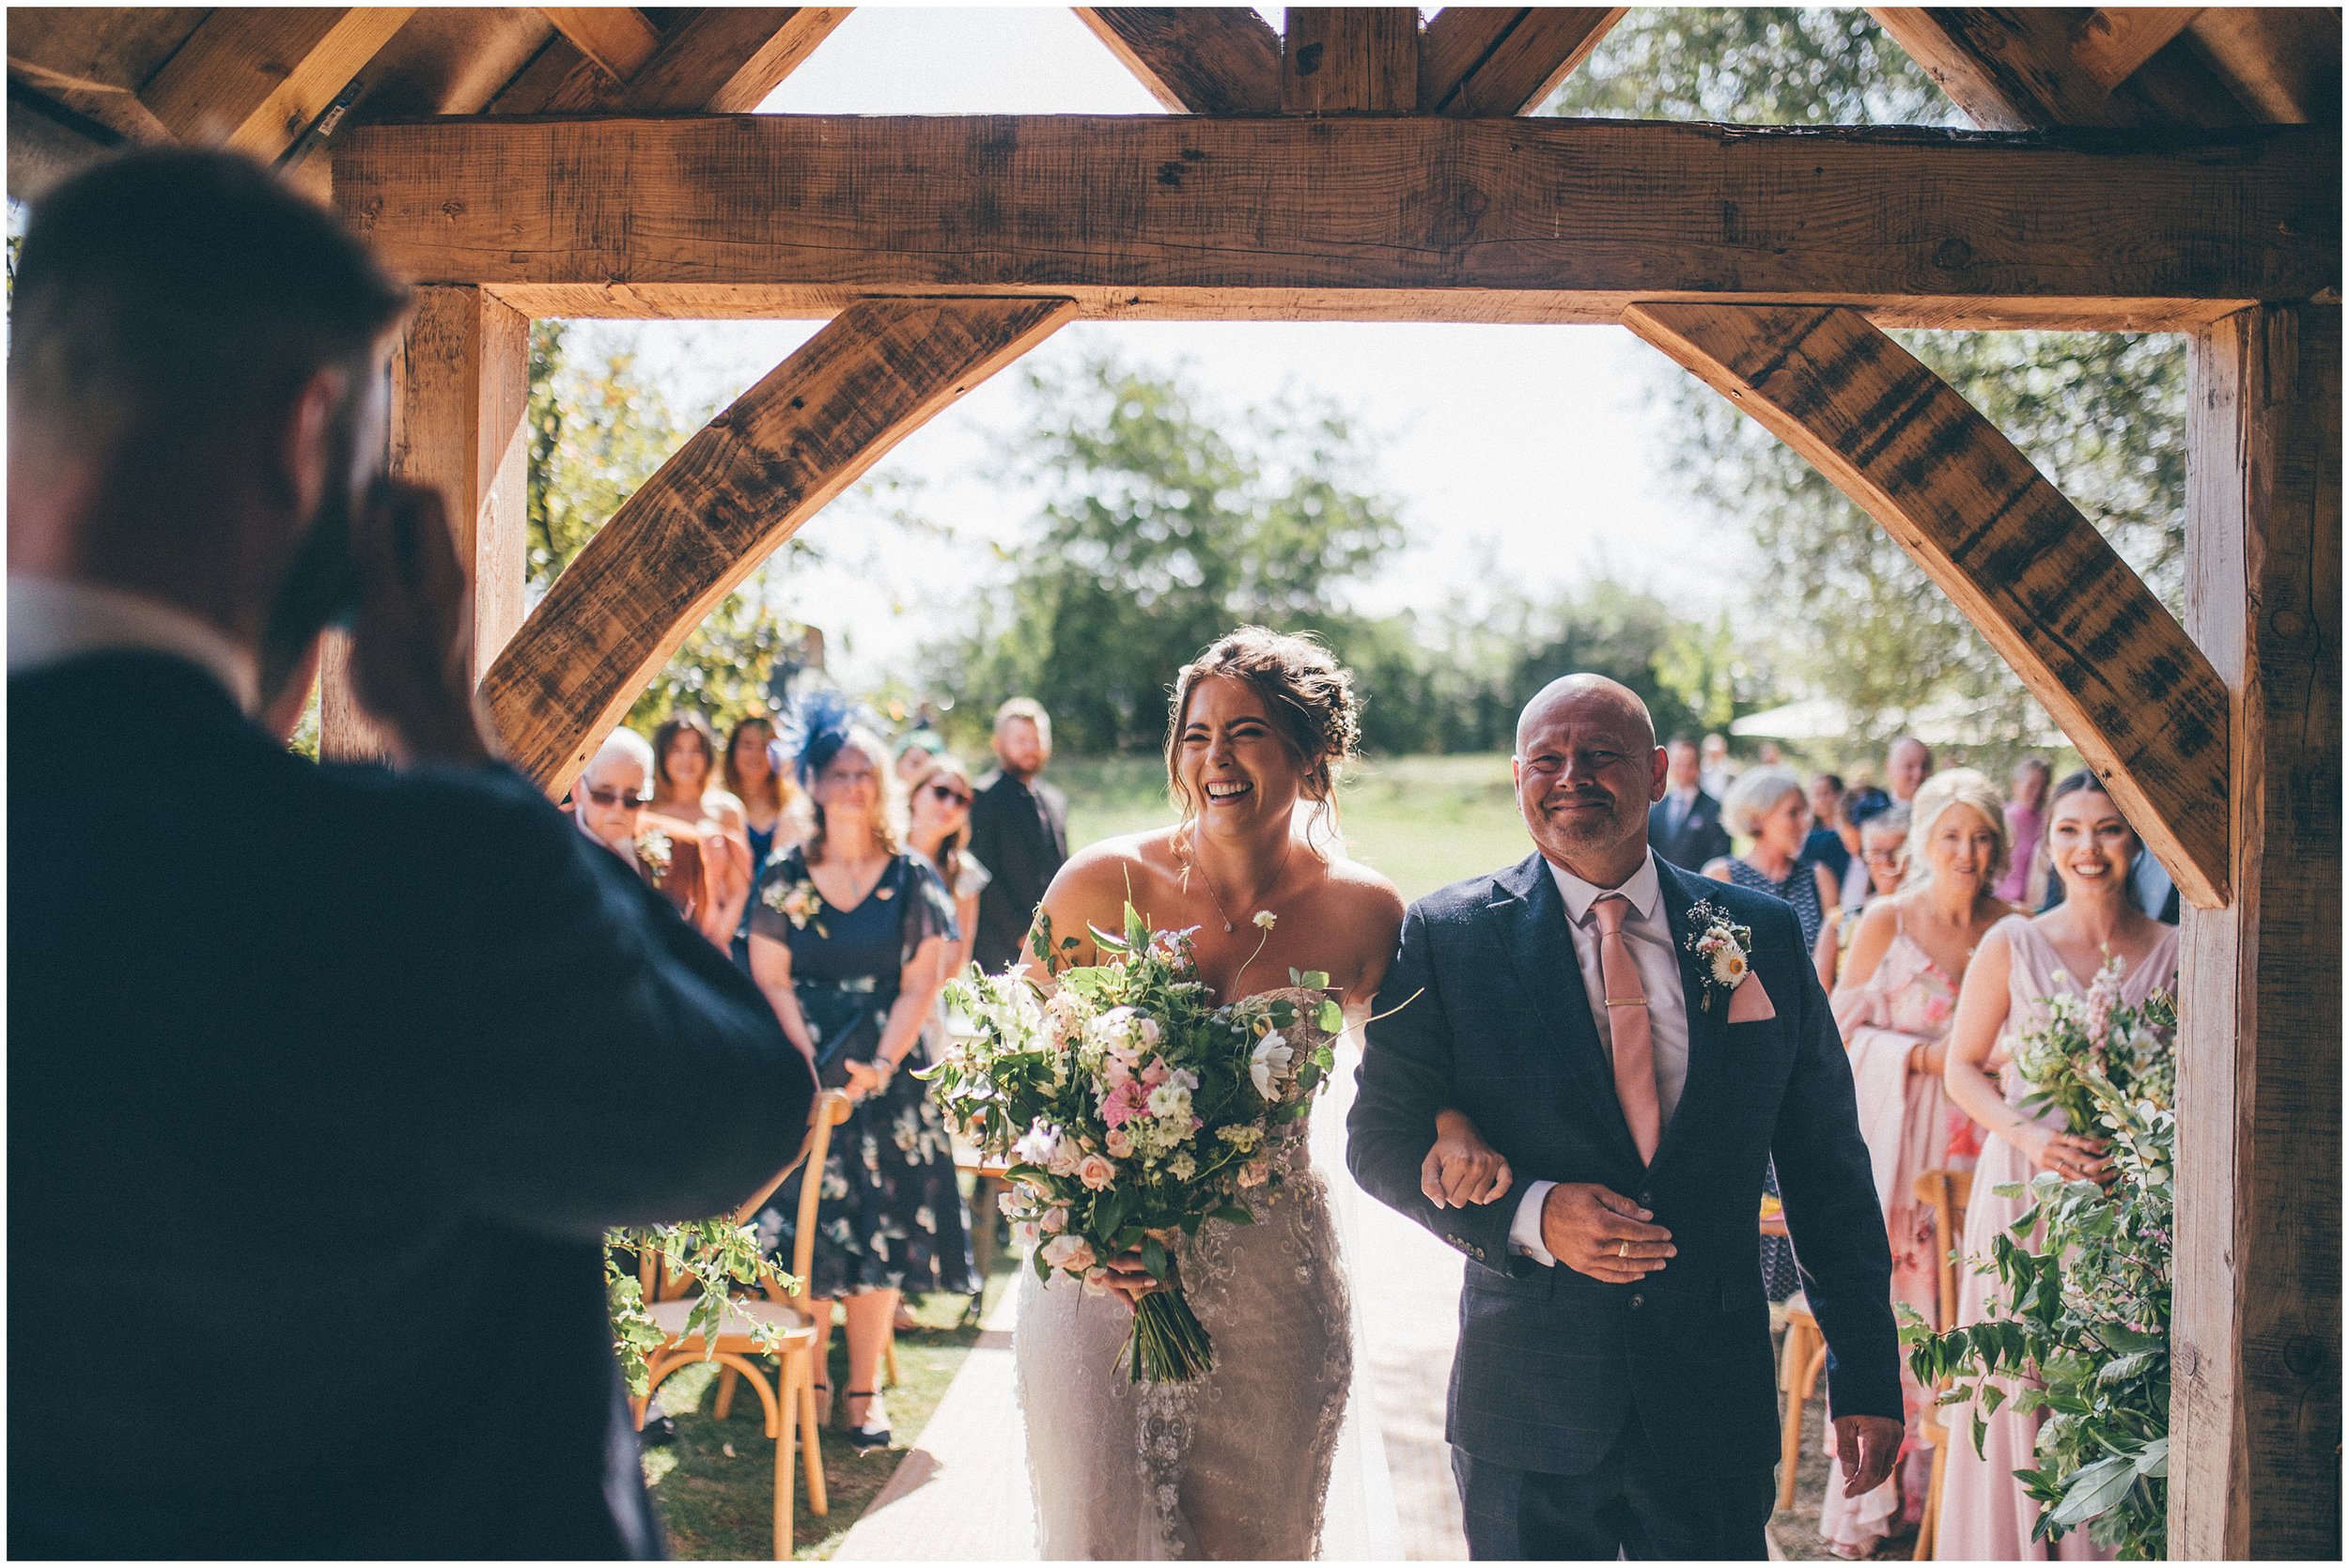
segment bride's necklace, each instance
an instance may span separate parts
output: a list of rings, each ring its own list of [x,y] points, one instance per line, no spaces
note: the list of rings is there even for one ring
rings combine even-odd
[[[1213,882],[1195,854],[1187,850],[1188,869],[1196,871],[1209,894],[1221,923],[1224,934],[1232,934],[1236,927]],[[1289,847],[1284,846],[1283,855],[1269,886],[1278,887],[1286,868]]]

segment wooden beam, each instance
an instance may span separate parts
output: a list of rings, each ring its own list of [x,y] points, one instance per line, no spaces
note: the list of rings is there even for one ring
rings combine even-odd
[[[128,8],[17,7],[8,15],[8,66],[10,81],[122,138],[136,141],[166,141],[170,133],[136,95],[151,75],[195,30],[207,14],[202,8]]]
[[[1626,314],[1626,324],[1779,436],[1879,521],[2011,664],[2099,775],[2189,901],[2209,908],[2227,898],[2228,709],[2224,686],[2176,621],[2098,533],[1999,432],[1950,386],[1856,313],[1831,307],[1640,303]]]
[[[2203,8],[2189,25],[2186,36],[2230,89],[2263,123],[2340,124],[2341,112],[2341,9],[2338,7],[2232,7]]]
[[[148,85],[142,95],[147,105],[175,137],[200,144],[224,146],[271,160],[287,150],[412,14],[414,8],[222,8],[214,10]]]
[[[1420,11],[1410,7],[1290,7],[1285,10],[1281,110],[1293,116],[1350,113],[1408,114],[1418,106]]]
[[[1463,116],[1505,116],[1528,113],[1541,105],[1626,13],[1626,8],[1508,7],[1450,6],[1437,12],[1427,23],[1421,42],[1421,110]]]
[[[1041,341],[1075,314],[1067,300],[872,300],[851,306],[689,441],[625,503],[562,574],[490,671],[483,691],[514,764],[556,796],[684,639],[737,584],[899,441],[969,390]]]
[[[1163,8],[1122,7],[1075,8],[1078,16],[1162,105],[1174,114],[1268,115],[1281,108],[1282,39],[1254,9],[1242,7],[1212,6]]]
[[[36,201],[56,183],[108,155],[122,144],[117,132],[82,116],[10,80],[8,85],[7,124],[8,194],[17,201]]]
[[[2184,29],[2203,8],[2131,6],[2092,9],[2073,25],[2070,54],[2090,78],[2108,92],[2133,74]]]
[[[2180,1054],[2169,1552],[2174,1559],[2340,1559],[2341,1112],[2341,319],[2338,305],[2246,311],[2194,337],[2189,361],[2187,624],[2224,682],[2233,713],[2230,851],[2234,898],[2227,908],[2186,910]]]
[[[421,287],[389,366],[391,384],[388,468],[395,476],[436,489],[444,498],[459,556],[471,579],[470,614],[476,681],[484,675],[523,620],[527,574],[527,477],[528,319],[477,287]],[[383,744],[349,694],[346,648],[339,639],[331,642],[321,676],[321,753],[341,758],[381,755]]]
[[[2199,54],[2185,49],[2164,49],[2158,61],[2109,88],[2099,83],[2074,54],[2073,12],[2057,8],[1869,8],[1871,14],[1975,122],[1986,128],[2217,126],[2253,123],[2258,117],[2236,98]]]
[[[615,82],[625,83],[650,61],[660,47],[661,35],[640,9],[632,6],[540,7],[541,12],[573,47],[601,69]]]
[[[1067,294],[1091,316],[1613,321],[1634,298],[1676,297],[1849,303],[1898,323],[1942,327],[2068,326],[2155,331],[2212,320],[2248,301],[2306,298],[2340,287],[2340,138],[2312,129],[2011,137],[1906,129],[1774,130],[1535,117],[1499,121],[1420,116],[1321,120],[1158,116],[756,116],[517,122],[453,119],[352,129],[334,153],[336,203],[387,262],[416,281],[487,283],[528,313],[829,315],[860,292]]]
[[[750,113],[849,14],[850,8],[777,8],[714,6],[692,12],[671,26],[649,59],[623,83],[564,40],[553,44],[491,103],[498,114],[619,112],[663,116],[700,113]]]

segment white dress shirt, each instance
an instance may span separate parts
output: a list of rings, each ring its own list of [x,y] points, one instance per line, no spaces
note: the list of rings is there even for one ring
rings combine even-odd
[[[167,654],[196,665],[218,680],[248,716],[257,710],[257,661],[216,628],[179,609],[135,594],[75,581],[10,574],[8,581],[8,667],[11,675],[100,651],[140,650]]]
[[[1623,924],[1623,936],[1638,967],[1648,1002],[1651,1044],[1662,1126],[1670,1125],[1688,1076],[1689,1035],[1679,958],[1664,910],[1656,860],[1652,851],[1620,888],[1603,889],[1546,860],[1565,905],[1574,952],[1599,1039],[1612,1069],[1612,1042],[1600,964],[1601,933],[1592,908],[1604,893],[1620,893],[1631,906]],[[1539,1180],[1529,1183],[1512,1222],[1511,1248],[1548,1266],[1557,1261],[1542,1242],[1540,1219],[1543,1200],[1554,1182]]]

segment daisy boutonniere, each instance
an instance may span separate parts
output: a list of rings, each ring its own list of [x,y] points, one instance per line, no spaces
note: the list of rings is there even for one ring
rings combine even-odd
[[[638,835],[634,842],[635,853],[641,864],[656,878],[666,878],[672,867],[674,847],[672,838],[660,829],[650,829]]]
[[[821,922],[816,919],[821,908],[821,899],[811,878],[804,877],[794,882],[773,881],[761,895],[766,905],[789,920],[795,929],[806,929],[812,922],[819,937],[828,935]]]
[[[1708,1012],[1716,990],[1725,994],[1735,991],[1750,971],[1750,928],[1735,924],[1727,912],[1706,901],[1698,901],[1688,911],[1690,932],[1685,946],[1703,961],[1702,1007]]]

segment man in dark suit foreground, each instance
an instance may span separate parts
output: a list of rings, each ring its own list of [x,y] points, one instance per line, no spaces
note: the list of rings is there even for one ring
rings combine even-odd
[[[1523,712],[1513,766],[1520,806],[1538,851],[1513,868],[1443,889],[1412,906],[1378,1000],[1349,1123],[1349,1166],[1361,1185],[1468,1255],[1447,1422],[1471,1554],[1479,1559],[1764,1558],[1780,1429],[1756,1219],[1766,1161],[1774,1157],[1804,1285],[1828,1344],[1829,1410],[1855,1496],[1887,1482],[1904,1431],[1888,1246],[1845,1056],[1790,906],[1670,867],[1648,850],[1643,812],[1663,789],[1666,763],[1640,698],[1602,676],[1572,675],[1551,684]],[[1515,1184],[1495,1201],[1454,1206],[1423,1191],[1423,1172],[1442,1107],[1462,1110],[1508,1163]],[[1735,955],[1702,956],[1691,944],[1746,927]]]
[[[606,1321],[600,1236],[608,1226],[722,1213],[786,1162],[801,1137],[813,1079],[754,987],[618,860],[574,831],[528,782],[491,761],[472,701],[464,582],[437,497],[374,480],[384,446],[384,357],[406,295],[333,220],[257,165],[221,154],[138,153],[84,174],[35,205],[15,288],[9,369],[9,1553],[18,1557],[603,1558],[659,1554]],[[399,768],[311,765],[283,744],[311,682],[319,630],[356,605],[351,674],[361,700],[389,737]],[[698,1089],[690,1131],[646,1138],[648,1083]]]

